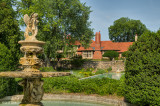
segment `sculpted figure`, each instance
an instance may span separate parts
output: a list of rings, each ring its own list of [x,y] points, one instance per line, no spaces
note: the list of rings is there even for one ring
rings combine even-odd
[[[23,103],[29,103],[27,104],[32,103],[39,103],[42,99],[44,93],[43,84],[44,82],[39,78],[31,78],[29,79],[23,79],[20,83],[19,81],[19,85],[23,86],[24,90],[24,96],[22,102]],[[40,105],[34,105],[37,106],[42,106]],[[28,105],[31,106],[33,105]]]
[[[24,16],[24,21],[27,27],[26,27],[24,35],[26,41],[27,40],[36,40],[36,36],[38,32],[38,26],[37,28],[38,22],[37,17],[38,19],[38,13],[32,13],[30,17],[26,14]]]

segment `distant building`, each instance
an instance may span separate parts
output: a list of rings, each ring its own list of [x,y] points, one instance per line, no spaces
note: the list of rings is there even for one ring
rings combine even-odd
[[[84,46],[83,48],[79,41],[77,41],[76,40],[75,45],[78,45],[77,52],[76,54],[81,55],[82,55],[82,58],[93,59],[102,59],[102,55],[103,55],[105,51],[114,50],[112,51],[117,51],[119,53],[119,57],[123,57],[122,56],[121,54],[126,51],[128,50],[129,46],[133,44],[133,42],[119,42],[105,41],[101,41],[101,36],[100,32],[96,32],[95,39],[95,41],[92,40],[92,43],[91,43],[89,48],[85,49]],[[137,34],[135,37],[135,40],[137,40]]]

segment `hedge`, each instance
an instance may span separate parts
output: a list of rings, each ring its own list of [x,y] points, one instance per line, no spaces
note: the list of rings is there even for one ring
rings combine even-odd
[[[116,94],[120,96],[123,96],[124,88],[124,84],[125,83],[121,82],[125,80],[118,80],[106,78],[99,79],[101,78],[86,79],[84,80],[79,80],[75,77],[74,76],[68,77],[68,76],[66,77],[61,77],[49,78],[43,79],[44,81],[44,89],[45,93],[60,93],[64,92],[73,93],[79,93],[92,94],[107,95],[111,95]],[[123,77],[122,79],[124,79]]]
[[[160,33],[146,32],[138,39],[138,41],[133,44],[129,49],[129,50],[126,55],[125,74],[126,79],[125,82],[125,96],[126,100],[134,104],[142,106],[147,106],[151,105],[152,106],[156,106],[160,105]]]

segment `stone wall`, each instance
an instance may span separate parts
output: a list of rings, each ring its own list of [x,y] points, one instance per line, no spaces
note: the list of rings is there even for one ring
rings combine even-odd
[[[123,71],[125,70],[125,65],[124,61],[118,60],[120,61],[116,61],[116,63],[112,65],[112,71],[118,71],[116,70]]]
[[[57,62],[59,61],[52,61],[51,63],[51,67],[52,65],[54,69],[60,68],[67,69],[72,69],[71,62],[67,60],[65,60],[61,61]]]
[[[110,67],[112,67],[112,71],[118,71],[116,70],[123,71],[124,71],[124,62],[120,60],[115,60],[117,61],[89,61],[85,62],[83,66],[80,68],[93,68],[106,69]]]
[[[92,68],[97,69],[95,68],[99,69],[97,68],[102,69],[106,69],[110,67],[112,67],[112,71],[118,71],[116,70],[123,71],[124,71],[124,62],[121,60],[117,60],[113,61],[89,61],[83,62],[85,63],[81,66],[83,67],[76,67],[80,69],[85,68]],[[56,69],[58,68],[56,67],[60,67],[64,69],[72,69],[73,68],[70,61],[62,61],[58,62],[52,62],[52,64],[55,70]]]

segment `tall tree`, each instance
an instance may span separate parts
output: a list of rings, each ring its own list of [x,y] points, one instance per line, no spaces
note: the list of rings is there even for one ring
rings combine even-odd
[[[11,71],[16,70],[19,62],[19,55],[20,53],[18,41],[20,40],[20,30],[18,26],[18,22],[16,19],[16,13],[12,7],[14,2],[14,0],[0,0],[0,71]],[[1,84],[0,91],[0,98],[7,96],[12,95],[16,93],[18,84],[16,82],[13,78],[0,78],[0,86]]]
[[[10,68],[8,69],[14,70],[16,69],[18,64],[19,58],[19,53],[20,53],[18,41],[20,40],[20,31],[19,27],[18,22],[16,19],[16,13],[13,9],[12,7],[13,5],[14,0],[1,0],[0,3],[0,43],[4,44],[9,50],[11,54],[11,56],[9,57],[11,57],[9,61],[13,61],[11,62],[12,64],[12,68]]]
[[[115,42],[134,42],[136,33],[139,37],[140,36],[147,30],[146,26],[142,23],[141,22],[140,20],[135,20],[124,17],[121,18],[117,20],[113,22],[115,23],[108,28],[109,32],[109,36],[110,40],[114,41]]]
[[[89,42],[90,44],[90,40],[94,35],[92,30],[90,27],[90,22],[88,21],[90,12],[91,12],[90,7],[86,6],[85,3],[82,3],[78,0],[30,0],[20,0],[22,1],[18,2],[18,7],[19,15],[22,19],[24,14],[29,14],[29,15],[34,12],[38,13],[39,15],[39,32],[37,36],[38,39],[46,42],[45,48],[45,52],[46,56],[50,59],[55,58],[57,53],[56,51],[65,47],[66,43],[68,46],[66,47],[70,47],[76,39],[77,40],[81,41],[84,46],[86,46]],[[21,19],[21,25],[25,25],[24,24]],[[67,39],[69,34],[71,39]]]

